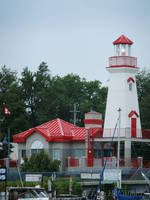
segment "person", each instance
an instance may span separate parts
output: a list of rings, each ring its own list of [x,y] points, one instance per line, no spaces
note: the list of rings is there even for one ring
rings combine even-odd
[[[86,200],[86,192],[84,191],[82,195],[82,200]]]
[[[15,190],[13,193],[13,200],[18,200],[18,192]]]

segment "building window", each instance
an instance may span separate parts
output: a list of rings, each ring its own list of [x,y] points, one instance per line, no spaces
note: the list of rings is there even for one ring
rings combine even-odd
[[[94,149],[94,158],[101,158],[102,157],[101,154],[101,152],[102,154],[101,149]]]
[[[31,145],[31,154],[35,154],[40,153],[42,149],[44,149],[43,143],[41,141],[37,140],[35,140]]]
[[[84,154],[85,151],[81,149],[75,149],[74,154],[75,157],[80,157],[85,156],[85,152]]]
[[[61,160],[60,151],[60,149],[54,149],[53,152],[53,160]]]
[[[41,149],[31,149],[31,154],[37,154],[41,152],[43,150]]]
[[[132,83],[129,83],[129,91],[132,91]]]
[[[24,158],[25,158],[26,154],[26,150],[24,149],[22,149],[21,153],[21,157]]]

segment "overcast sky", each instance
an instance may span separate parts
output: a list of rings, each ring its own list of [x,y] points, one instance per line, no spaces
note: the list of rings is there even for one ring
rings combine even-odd
[[[35,71],[41,62],[46,61],[53,76],[54,75],[65,75],[69,73],[74,73],[80,75],[81,78],[85,77],[88,80],[99,80],[105,85],[109,76],[105,69],[108,65],[108,57],[114,55],[112,42],[122,34],[124,34],[130,38],[134,43],[132,46],[132,55],[138,57],[138,67],[150,69],[150,0],[128,0],[124,1],[120,0],[0,0],[0,65],[5,65],[20,73],[25,66],[28,66],[31,71]]]

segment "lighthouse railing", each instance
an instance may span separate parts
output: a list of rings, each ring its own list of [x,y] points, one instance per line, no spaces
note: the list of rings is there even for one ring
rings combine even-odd
[[[137,65],[137,59],[136,57],[126,56],[112,56],[114,57],[110,57],[109,60],[109,67],[124,66],[135,67],[136,69]]]
[[[125,138],[132,138],[131,128],[120,128],[120,137]],[[146,135],[150,138],[150,131],[149,132],[149,134],[147,134],[146,133],[148,133],[148,131],[146,132],[146,131],[143,132],[140,128],[136,128],[136,137],[138,138],[142,138],[142,134],[143,135],[146,137]],[[106,137],[111,138],[113,134],[114,129],[112,128],[105,128],[104,130],[104,134],[102,134]],[[115,137],[118,137],[118,127],[117,130]]]

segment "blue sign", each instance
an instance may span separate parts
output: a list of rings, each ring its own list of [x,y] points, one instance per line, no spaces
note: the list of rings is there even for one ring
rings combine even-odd
[[[0,181],[6,181],[7,177],[7,172],[6,168],[0,168]]]

